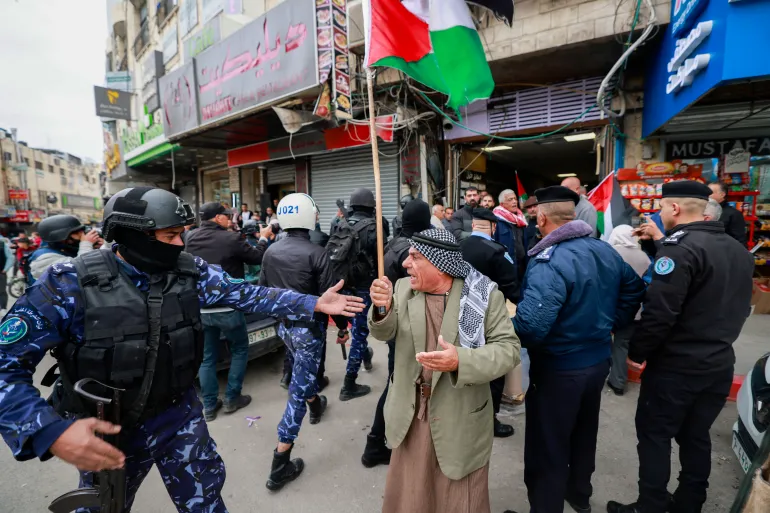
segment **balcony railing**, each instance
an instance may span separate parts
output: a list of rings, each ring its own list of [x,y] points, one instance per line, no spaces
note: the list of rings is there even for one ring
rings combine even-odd
[[[145,22],[140,29],[135,39],[133,46],[135,56],[139,56],[141,53],[147,46],[149,44],[150,36],[149,24]]]

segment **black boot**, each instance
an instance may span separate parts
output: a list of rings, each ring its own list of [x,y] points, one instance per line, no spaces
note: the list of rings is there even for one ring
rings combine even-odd
[[[364,396],[370,393],[371,389],[368,385],[360,385],[356,383],[357,376],[349,374],[345,376],[344,383],[339,395],[339,401],[345,401]]]
[[[303,460],[299,458],[291,460],[291,452],[293,448],[293,443],[291,448],[284,452],[279,452],[275,449],[272,464],[271,472],[268,480],[266,486],[269,490],[274,491],[280,490],[284,485],[294,480],[301,474],[304,469],[304,464]]]
[[[371,371],[373,368],[372,360],[374,351],[372,347],[368,347],[366,353],[363,358],[363,365],[366,371]]]
[[[384,439],[370,434],[367,437],[366,447],[361,459],[362,464],[367,468],[371,468],[381,464],[389,464],[392,450],[387,447]]]
[[[515,431],[514,427],[510,425],[501,423],[495,416],[494,421],[494,437],[503,438],[509,437],[514,435]]]
[[[641,513],[641,510],[637,503],[630,504],[626,505],[619,503],[615,501],[609,501],[607,505],[607,513]]]
[[[319,378],[317,378],[317,392],[319,393],[325,389],[329,384],[329,378],[326,376],[322,376]]]
[[[576,513],[591,513],[592,509],[590,503],[586,500],[584,503],[582,499],[581,500],[566,493],[565,500],[572,508]]]
[[[315,399],[311,402],[307,402],[310,413],[310,424],[315,424],[319,423],[325,410],[327,406],[327,398],[322,395],[317,395]]]
[[[284,373],[280,381],[280,386],[285,389],[288,390],[291,380],[292,376],[291,373]]]

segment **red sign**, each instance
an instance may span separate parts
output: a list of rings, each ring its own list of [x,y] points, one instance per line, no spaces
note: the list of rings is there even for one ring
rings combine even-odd
[[[15,189],[9,189],[8,193],[9,195],[9,200],[29,200],[29,195],[27,190]]]
[[[26,223],[30,222],[30,216],[31,212],[27,210],[17,210],[14,217],[8,219],[8,222],[17,223]]]
[[[620,181],[659,179],[668,179],[673,178],[678,180],[687,179],[701,179],[704,165],[698,164],[687,164],[678,159],[670,162],[662,162],[652,163],[640,162],[637,168],[619,168],[616,177]]]
[[[330,130],[300,133],[293,136],[259,143],[235,149],[229,150],[227,159],[229,167],[238,167],[280,159],[320,153],[327,151],[363,146],[370,144],[369,129],[368,124],[357,124],[348,123],[344,125]],[[394,138],[393,128],[382,128],[393,125],[394,116],[380,116],[376,118],[377,127],[376,132],[379,138],[386,142],[392,142]]]

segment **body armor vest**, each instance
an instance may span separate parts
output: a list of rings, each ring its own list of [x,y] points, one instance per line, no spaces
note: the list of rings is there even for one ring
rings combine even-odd
[[[192,386],[203,358],[203,332],[197,288],[199,273],[192,256],[181,252],[176,270],[151,277],[149,293],[141,292],[121,268],[114,255],[106,251],[97,250],[73,259],[84,303],[84,334],[82,343],[68,342],[57,352],[64,394],[60,409],[70,413],[93,415],[95,410],[76,396],[72,388],[74,383],[83,378],[92,378],[109,386],[126,390],[121,397],[121,417],[127,425],[151,417],[165,410]],[[153,316],[159,317],[153,324]]]

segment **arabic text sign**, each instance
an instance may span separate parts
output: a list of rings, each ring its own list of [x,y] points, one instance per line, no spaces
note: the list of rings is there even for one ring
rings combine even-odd
[[[167,138],[192,129],[198,126],[198,110],[195,92],[195,71],[194,60],[173,71],[160,79],[160,96],[163,118],[164,131]]]
[[[123,91],[94,86],[96,111],[96,116],[113,119],[131,120],[131,94]]]
[[[200,117],[202,123],[210,122],[259,105],[264,104],[318,85],[318,78],[316,69],[313,2],[295,1],[284,2],[249,24],[225,40],[213,46],[196,57],[196,79],[198,88]]]
[[[221,29],[220,22],[221,18],[216,18],[203,26],[200,30],[184,41],[184,62],[190,62],[196,56],[205,50],[221,40]]]

